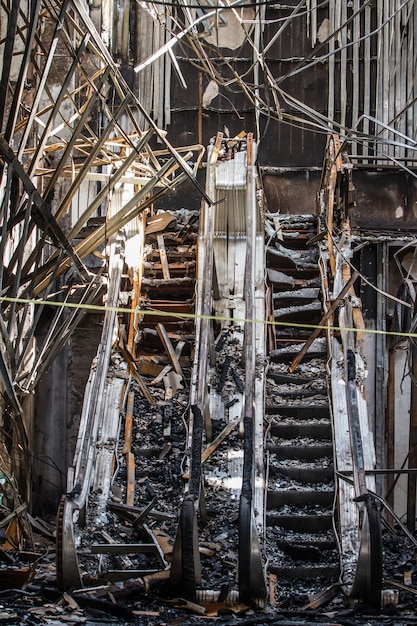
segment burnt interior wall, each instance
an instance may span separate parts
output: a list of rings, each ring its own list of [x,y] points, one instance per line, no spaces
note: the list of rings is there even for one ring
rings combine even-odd
[[[352,177],[353,188],[352,193],[352,204],[349,210],[349,215],[352,231],[360,236],[366,235],[370,231],[393,231],[400,237],[417,231],[417,182],[414,177],[404,172],[391,170],[369,171],[359,170],[354,167]],[[272,212],[289,213],[316,213],[316,199],[320,184],[321,172],[305,170],[273,174],[265,173],[262,180],[268,209]]]
[[[350,219],[352,228],[367,229],[386,229],[407,234],[410,231],[415,231],[417,227],[417,179],[402,171],[379,171],[367,172],[354,170],[353,181],[355,188],[353,195],[355,204],[350,211]]]
[[[32,513],[42,516],[52,514],[56,509],[61,495],[65,492],[66,478],[66,469],[68,393],[67,383],[68,377],[68,349],[64,348],[53,362],[48,372],[37,385],[35,397],[33,458],[32,477],[33,484],[32,497]]]
[[[42,516],[55,514],[60,497],[65,493],[67,468],[72,462],[76,443],[85,387],[90,371],[92,360],[96,354],[101,335],[102,317],[96,314],[88,314],[82,324],[73,334],[69,342],[61,351],[37,386],[35,397],[32,472],[32,513]],[[38,343],[43,339],[41,331],[37,336]]]
[[[316,214],[316,199],[320,184],[321,172],[300,171],[280,174],[265,174],[262,179],[267,211],[272,213],[291,214]]]
[[[259,161],[262,165],[286,167],[321,167],[327,135],[334,119],[334,129],[355,127],[364,113],[374,119],[381,105],[377,81],[378,73],[381,69],[378,59],[378,36],[362,36],[356,47],[351,44],[355,9],[352,3],[347,3],[346,14],[350,25],[336,33],[334,38],[329,37],[329,3],[323,3],[316,8],[314,33],[309,11],[297,11],[298,0],[289,0],[284,4],[266,5],[261,37],[262,45],[267,47],[262,51],[268,70],[268,77],[260,67],[258,75],[254,70],[256,55],[248,40],[237,41],[241,26],[237,24],[234,32],[218,20],[211,23],[212,31],[211,36],[199,25],[199,37],[205,53],[182,39],[174,49],[186,87],[172,72],[171,93],[171,122],[167,129],[171,141],[175,146],[197,141],[205,145],[218,130],[229,132],[231,137],[242,131],[257,132],[254,108],[258,102],[259,120],[259,132],[258,141]],[[378,7],[374,3],[368,6],[369,28],[374,34],[378,23]],[[364,148],[360,142],[353,148],[360,156],[364,151],[371,155],[375,152],[372,142]],[[372,136],[381,130],[372,119],[367,119],[366,128]],[[187,25],[187,20],[178,9],[178,24]],[[222,15],[227,23],[234,16],[226,10]],[[250,38],[254,39],[254,19],[251,27],[247,26]],[[364,11],[361,11],[360,25],[362,35],[364,27]],[[211,98],[206,97],[210,83],[214,86]],[[341,54],[342,42],[348,43]],[[287,19],[294,10],[295,19]]]

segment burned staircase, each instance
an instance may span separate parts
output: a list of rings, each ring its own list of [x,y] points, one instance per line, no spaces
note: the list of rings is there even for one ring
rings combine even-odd
[[[104,572],[108,580],[123,580],[132,576],[141,576],[146,586],[155,578],[160,581],[168,577],[170,554],[169,537],[176,519],[175,513],[183,485],[180,479],[182,455],[180,449],[184,447],[186,435],[182,417],[187,400],[194,337],[192,318],[181,318],[181,313],[189,316],[194,313],[195,257],[198,220],[198,212],[181,209],[148,213],[144,235],[142,276],[137,285],[136,301],[140,304],[141,313],[130,325],[134,341],[131,347],[138,374],[131,386],[128,396],[131,400],[131,427],[126,418],[119,448],[126,452],[127,492],[124,488],[124,459],[120,457],[118,463],[122,470],[114,481],[118,494],[125,494],[125,504],[120,505],[117,501],[109,502],[108,509],[125,522],[124,533],[141,537],[143,543],[124,548],[134,563],[139,562],[134,571],[122,562],[120,569]]]
[[[315,233],[315,216],[280,216],[279,223],[275,217],[275,234],[271,237],[267,252],[267,270],[271,319],[275,321],[269,332],[269,365],[267,370],[265,419],[267,427],[268,478],[266,524],[268,567],[269,572],[276,577],[276,595],[286,595],[293,582],[297,579],[297,593],[318,591],[337,579],[339,568],[337,545],[333,529],[334,479],[332,429],[327,391],[326,371],[327,349],[325,339],[315,339],[295,373],[290,371],[290,365],[322,317],[320,276],[316,250],[307,244]]]
[[[154,340],[159,335],[162,342],[166,344],[164,329],[168,333],[173,332],[176,340],[187,343],[193,335],[193,320],[188,317],[181,319],[181,314],[189,315],[194,313],[194,299],[196,260],[196,231],[198,223],[198,211],[180,211],[162,212],[148,218],[145,233],[145,240],[143,277],[141,283],[141,308],[150,312],[142,317],[139,344],[141,353],[145,355],[148,343],[152,352]],[[174,371],[182,375],[175,358],[171,364]],[[184,343],[180,343],[177,347],[178,351],[177,360],[179,359]],[[172,356],[167,349],[168,357]],[[142,362],[142,368],[146,366]],[[163,324],[164,330],[160,329]]]
[[[168,578],[170,556],[169,533],[173,531],[175,512],[182,492],[181,463],[186,434],[183,421],[191,368],[190,361],[194,338],[192,321],[188,315],[194,313],[195,249],[198,212],[178,210],[148,214],[144,231],[135,242],[135,251],[139,259],[137,272],[122,274],[123,263],[119,263],[121,275],[133,287],[128,293],[132,300],[130,312],[119,316],[119,338],[117,349],[113,352],[101,396],[109,398],[100,414],[104,416],[96,426],[94,468],[86,465],[84,449],[87,445],[79,446],[79,466],[85,470],[89,494],[84,519],[77,515],[77,489],[62,499],[57,522],[57,569],[60,588],[81,587],[91,580],[120,581],[141,576],[146,586],[148,577]],[[82,422],[79,439],[84,441],[90,420]],[[113,290],[118,298],[119,276]],[[111,341],[103,341],[110,351]]]

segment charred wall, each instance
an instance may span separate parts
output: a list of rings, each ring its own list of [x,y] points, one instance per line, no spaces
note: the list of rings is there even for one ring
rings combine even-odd
[[[366,235],[370,232],[387,232],[393,234],[406,236],[417,230],[417,180],[409,174],[396,170],[375,170],[369,171],[353,168],[352,180],[351,202],[349,213],[352,230],[360,236]],[[266,167],[264,170],[263,183],[268,210],[283,213],[315,213],[316,198],[320,183],[321,172],[305,170],[271,174]]]
[[[68,343],[61,351],[37,386],[35,397],[34,431],[33,436],[33,459],[32,472],[33,490],[32,510],[39,515],[54,515],[61,496],[65,493],[67,468],[70,464],[74,454],[83,402],[84,392],[90,371],[92,360],[96,354],[101,335],[102,319],[100,315],[92,314],[86,316],[82,325],[76,329]],[[42,340],[42,330],[37,335],[38,342]]]

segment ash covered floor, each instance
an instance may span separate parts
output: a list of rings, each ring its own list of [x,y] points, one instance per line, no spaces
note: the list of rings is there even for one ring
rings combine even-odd
[[[78,624],[94,625],[107,624],[153,624],[157,625],[204,624],[208,623],[229,624],[320,625],[330,624],[334,626],[374,625],[401,626],[408,624],[417,624],[417,591],[414,580],[415,572],[414,552],[402,535],[384,531],[384,588],[382,597],[384,605],[379,613],[362,605],[349,606],[343,597],[341,590],[325,605],[317,609],[305,608],[311,600],[308,587],[303,583],[295,581],[290,589],[286,583],[285,594],[280,593],[278,580],[273,601],[262,612],[240,604],[228,605],[220,600],[216,603],[188,603],[180,598],[165,599],[166,588],[164,582],[146,592],[143,579],[132,579],[116,583],[103,583],[98,578],[93,586],[64,593],[57,589],[55,562],[55,543],[34,532],[34,549],[31,553],[8,550],[1,551],[2,562],[0,569],[0,623],[11,624],[47,625]]]

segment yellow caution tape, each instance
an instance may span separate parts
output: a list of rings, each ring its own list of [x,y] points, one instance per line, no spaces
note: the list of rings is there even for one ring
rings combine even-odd
[[[181,320],[188,319],[196,320],[201,319],[238,324],[251,323],[272,326],[281,326],[293,328],[308,329],[312,331],[316,329],[329,330],[344,332],[350,331],[360,333],[365,333],[378,335],[393,336],[408,338],[417,338],[417,333],[399,332],[365,328],[345,327],[334,326],[329,324],[325,325],[302,323],[290,323],[286,321],[262,320],[242,318],[228,317],[213,315],[201,315],[189,313],[177,313],[155,309],[147,309],[120,307],[114,307],[103,305],[84,304],[38,299],[30,299],[15,297],[0,296],[0,302],[5,302],[21,304],[29,304],[50,306],[75,309],[84,309],[90,311],[102,313],[109,312],[113,312],[127,314],[152,315],[166,317],[174,317]]]

